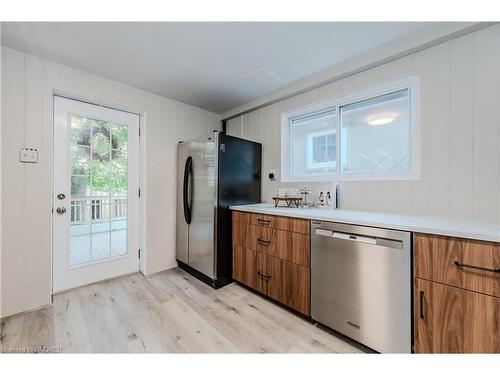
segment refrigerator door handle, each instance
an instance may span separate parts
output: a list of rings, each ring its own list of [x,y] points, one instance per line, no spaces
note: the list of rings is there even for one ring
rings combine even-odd
[[[183,199],[184,217],[187,224],[191,224],[191,220],[192,206],[191,208],[192,200],[192,194],[193,190],[191,185],[192,169],[192,158],[190,155],[186,160],[184,169],[183,190]]]

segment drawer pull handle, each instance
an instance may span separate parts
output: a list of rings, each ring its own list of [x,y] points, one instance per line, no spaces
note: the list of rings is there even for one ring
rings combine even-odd
[[[456,260],[455,259],[454,264],[458,267],[470,268],[474,269],[491,272],[498,273],[500,273],[500,268],[490,268],[473,265],[462,263]]]
[[[270,279],[271,277],[270,275],[266,275],[262,273],[259,271],[258,270],[257,274],[262,277],[266,279]]]
[[[263,224],[268,225],[271,223],[271,220],[266,220],[258,218],[257,221],[259,224]]]
[[[420,319],[424,319],[424,292],[422,291],[421,290],[419,294],[420,298],[420,315],[419,313]]]
[[[257,238],[258,243],[262,245],[269,246],[271,243],[271,241],[266,241],[259,238],[258,240]]]

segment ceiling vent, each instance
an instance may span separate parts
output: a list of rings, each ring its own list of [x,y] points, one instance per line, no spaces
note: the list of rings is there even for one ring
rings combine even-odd
[[[263,91],[269,92],[275,90],[283,84],[282,80],[272,72],[265,68],[260,68],[245,75],[244,79],[253,86]]]

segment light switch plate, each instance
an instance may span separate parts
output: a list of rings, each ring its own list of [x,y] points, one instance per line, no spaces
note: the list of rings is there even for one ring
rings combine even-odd
[[[31,163],[37,163],[38,161],[38,149],[36,148],[23,147],[20,151],[20,162]]]

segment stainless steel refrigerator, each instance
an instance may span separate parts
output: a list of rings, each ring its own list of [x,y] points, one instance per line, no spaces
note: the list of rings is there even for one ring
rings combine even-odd
[[[261,203],[261,144],[228,135],[216,131],[211,134],[188,141],[179,142],[177,157],[177,193],[176,258],[180,267],[206,283],[217,288],[232,282],[232,230],[230,205]]]

